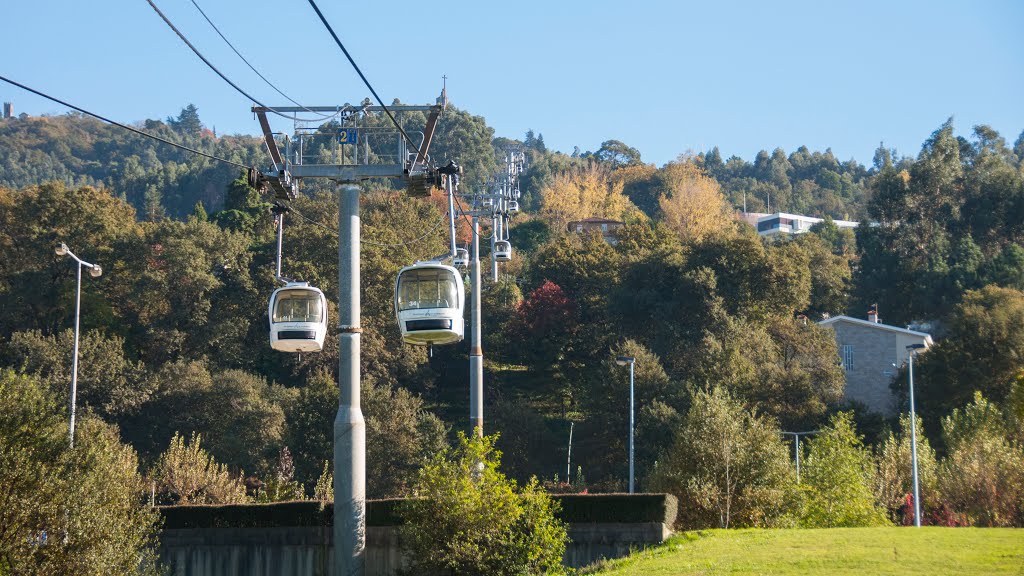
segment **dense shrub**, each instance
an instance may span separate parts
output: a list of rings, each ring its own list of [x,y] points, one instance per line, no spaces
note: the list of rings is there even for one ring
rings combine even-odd
[[[872,488],[874,481],[874,473],[871,455],[864,446],[854,427],[851,413],[841,413],[833,417],[830,424],[816,437],[808,442],[810,449],[803,470],[805,505],[802,524],[808,527],[838,527],[887,525],[885,510],[876,504]]]
[[[1024,449],[1012,439],[1003,414],[997,405],[986,400],[980,393],[976,393],[973,402],[961,410],[957,409],[941,423],[948,453],[940,468],[939,486],[951,510],[961,515],[964,520],[975,526],[1024,526]]]
[[[532,481],[517,492],[516,483],[497,471],[500,455],[493,447],[495,437],[468,439],[460,433],[459,446],[441,452],[419,471],[415,485],[417,499],[407,501],[402,510],[406,522],[402,527],[402,540],[411,561],[406,573],[425,576],[453,574],[513,576],[559,572],[567,538],[566,526],[555,517],[557,505]]]

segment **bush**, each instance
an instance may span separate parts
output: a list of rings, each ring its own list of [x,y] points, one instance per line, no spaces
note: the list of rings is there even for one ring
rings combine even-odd
[[[951,510],[964,518],[968,523],[978,526],[1024,526],[1024,449],[1010,438],[1010,431],[998,406],[986,400],[980,393],[976,393],[973,403],[943,419],[942,426],[948,453],[940,468],[939,486]]]
[[[876,526],[888,524],[885,510],[876,504],[872,488],[874,484],[872,459],[855,430],[851,412],[840,412],[832,418],[830,425],[815,438],[808,441],[810,448],[802,476],[806,503],[802,523],[807,527],[837,527]]]
[[[498,471],[500,455],[494,448],[495,437],[467,438],[460,433],[458,446],[439,453],[418,473],[415,485],[417,499],[407,501],[401,508],[406,522],[402,527],[402,541],[411,561],[406,573],[418,575],[477,574],[518,576],[524,574],[559,573],[567,538],[567,527],[556,518],[557,506],[548,495],[541,491],[534,479],[517,493],[516,484]]]
[[[233,504],[247,502],[246,488],[242,481],[242,475],[232,476],[225,465],[217,463],[212,456],[201,447],[202,436],[193,432],[190,442],[186,443],[182,436],[175,434],[167,451],[161,455],[154,472],[154,479],[158,485],[162,496],[178,504]]]

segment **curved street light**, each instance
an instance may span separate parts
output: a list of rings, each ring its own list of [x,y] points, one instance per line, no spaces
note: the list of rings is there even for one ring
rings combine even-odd
[[[60,243],[55,246],[55,253],[59,256],[68,256],[76,261],[76,285],[73,362],[70,401],[69,443],[72,448],[74,447],[74,440],[77,390],[77,374],[79,338],[80,296],[82,266],[86,267],[92,277],[99,277],[103,273],[100,265],[84,261],[71,252],[65,243]]]

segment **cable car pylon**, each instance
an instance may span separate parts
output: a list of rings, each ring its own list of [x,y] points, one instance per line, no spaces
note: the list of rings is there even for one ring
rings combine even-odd
[[[333,425],[334,462],[333,551],[330,574],[360,576],[365,573],[366,543],[365,423],[360,404],[361,309],[360,288],[360,223],[359,208],[360,182],[369,179],[397,179],[403,182],[409,196],[428,196],[440,187],[440,175],[430,162],[428,150],[438,118],[447,105],[446,91],[442,90],[436,104],[423,106],[395,104],[387,107],[369,105],[274,107],[277,112],[320,112],[333,114],[338,121],[331,132],[305,131],[296,126],[294,140],[283,136],[284,154],[279,148],[266,116],[269,107],[252,107],[260,122],[275,167],[249,176],[258,187],[284,200],[294,198],[300,180],[306,178],[328,179],[337,183],[339,192],[339,270],[338,338],[339,342],[339,406]],[[386,131],[368,121],[368,115],[384,113],[390,116],[412,111],[429,113],[422,143],[419,147],[409,142],[396,120],[394,131]],[[371,163],[371,144],[380,158],[394,158],[393,164]],[[333,163],[321,163],[321,156],[305,154],[312,150],[329,152]],[[380,154],[388,143],[398,145],[392,154]]]

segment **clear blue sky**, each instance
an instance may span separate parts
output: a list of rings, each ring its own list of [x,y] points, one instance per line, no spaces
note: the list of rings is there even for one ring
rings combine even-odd
[[[1024,128],[1024,1],[696,2],[457,1],[444,3],[318,1],[321,7],[384,101],[431,102],[440,91],[442,75],[447,75],[451,103],[485,117],[499,136],[520,138],[531,128],[543,135],[549,148],[596,150],[605,139],[619,139],[640,150],[645,161],[663,164],[685,151],[720,147],[722,153],[751,159],[759,149],[831,148],[840,159],[854,158],[867,165],[880,140],[904,154],[916,155],[923,140],[950,115],[962,135],[981,122],[994,126],[1011,144]],[[0,74],[126,123],[177,114],[187,103],[197,104],[204,123],[222,133],[258,133],[247,100],[215,76],[181,42],[143,0],[100,1],[42,0],[6,3],[0,46]],[[358,101],[369,95],[304,0],[195,0],[262,73],[303,104],[331,105]],[[216,65],[238,84],[268,104],[287,104],[229,51],[188,0],[159,0],[157,4]],[[61,114],[63,109],[0,82],[0,99],[14,101],[16,112]]]

